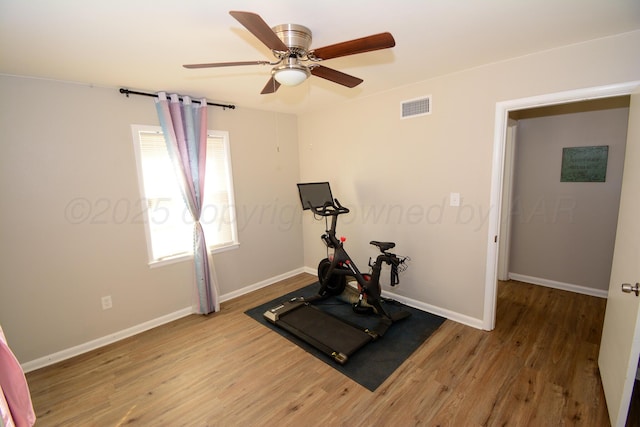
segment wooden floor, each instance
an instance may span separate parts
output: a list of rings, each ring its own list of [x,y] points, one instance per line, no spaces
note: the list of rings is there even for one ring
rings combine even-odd
[[[314,281],[315,277],[303,274],[222,304],[222,311],[211,316],[190,316],[70,360],[27,374],[38,419],[37,426],[109,426],[130,425],[153,426],[408,426],[529,426],[609,426],[597,365],[597,357],[605,306],[603,299],[514,282],[499,283],[497,325],[493,332],[482,331],[447,320],[385,383],[372,393],[242,313],[248,309]]]

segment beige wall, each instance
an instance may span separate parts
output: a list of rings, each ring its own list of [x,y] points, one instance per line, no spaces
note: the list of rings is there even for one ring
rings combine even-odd
[[[542,280],[549,280],[591,289],[608,290],[616,231],[628,120],[628,107],[547,115],[519,120],[517,134],[511,245],[510,272]],[[608,156],[606,182],[585,183],[560,182],[563,147],[608,145]]]
[[[81,85],[24,78],[0,76],[0,147],[0,322],[17,357],[25,363],[191,307],[193,275],[190,261],[149,269],[144,228],[140,214],[138,182],[130,124],[158,125],[153,98],[131,96],[128,100],[115,89],[93,88]],[[229,131],[238,218],[240,248],[214,256],[221,294],[227,294],[300,268],[303,263],[301,225],[284,207],[297,203],[296,183],[299,175],[296,117],[245,109],[225,110],[209,107],[209,128]],[[104,311],[101,307],[101,296],[112,295],[113,309]]]
[[[487,215],[496,206],[489,206],[496,102],[505,101],[581,88],[599,86],[640,79],[640,31],[513,59],[429,80],[337,106],[331,110],[307,114],[299,118],[301,169],[301,181],[331,180],[335,196],[355,211],[339,227],[339,231],[349,237],[347,249],[362,267],[374,252],[367,243],[372,239],[388,239],[397,242],[397,253],[411,256],[412,261],[396,292],[476,325],[481,325],[484,314],[485,273],[487,256],[488,234]],[[314,267],[325,252],[318,238],[324,228],[307,215],[304,220],[305,266]],[[433,114],[403,121],[399,117],[400,102],[429,94],[433,95]],[[461,207],[448,206],[450,192],[460,192],[462,199]],[[380,215],[377,219],[362,217],[363,212],[375,209]]]

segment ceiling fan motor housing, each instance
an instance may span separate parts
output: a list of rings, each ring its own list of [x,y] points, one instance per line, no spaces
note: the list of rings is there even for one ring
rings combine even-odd
[[[304,26],[296,24],[283,24],[272,27],[273,31],[284,44],[289,47],[290,52],[300,57],[306,56],[312,41],[312,33],[310,29]]]

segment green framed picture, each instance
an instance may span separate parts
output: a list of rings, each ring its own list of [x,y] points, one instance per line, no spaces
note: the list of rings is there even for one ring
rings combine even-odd
[[[608,146],[589,146],[587,147],[567,147],[563,148],[561,175],[561,182],[606,182],[606,177],[608,154]]]

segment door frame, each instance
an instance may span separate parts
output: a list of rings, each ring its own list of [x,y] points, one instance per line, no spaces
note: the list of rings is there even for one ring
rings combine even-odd
[[[510,212],[513,202],[513,187],[516,151],[517,129],[517,121],[508,118],[505,139],[504,164],[504,171],[501,203],[500,208],[502,212]],[[498,241],[498,263],[497,280],[509,280],[509,267],[511,239],[511,215],[504,215],[500,225]]]
[[[593,87],[510,100],[496,103],[492,165],[492,169],[488,226],[484,308],[483,323],[483,329],[489,331],[495,329],[497,298],[498,264],[500,245],[500,227],[503,215],[501,206],[505,196],[503,192],[505,177],[505,157],[508,121],[508,116],[511,111],[603,98],[618,96],[629,95],[640,87],[640,81],[632,81],[610,85]]]

